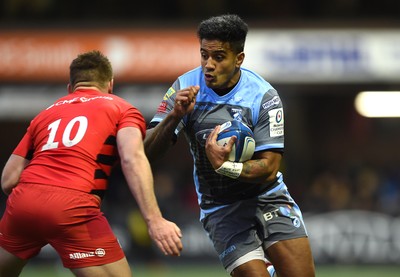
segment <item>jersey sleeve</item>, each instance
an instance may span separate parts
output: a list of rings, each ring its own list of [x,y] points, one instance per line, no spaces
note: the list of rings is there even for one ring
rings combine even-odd
[[[14,154],[22,157],[28,160],[31,160],[34,152],[34,149],[31,137],[29,133],[27,132],[14,150],[13,153]]]
[[[163,97],[162,101],[159,105],[156,113],[150,122],[149,127],[149,128],[153,128],[154,127],[164,119],[173,109],[175,104],[176,92],[181,89],[181,87],[179,79],[177,79],[167,91]],[[175,132],[176,136],[183,128],[184,126],[184,122],[182,119],[180,123],[179,123]]]
[[[139,129],[141,131],[143,139],[145,138],[146,130],[146,122],[143,115],[142,114],[139,110],[133,107],[132,107],[128,109],[123,113],[123,116],[118,125],[118,126],[117,130],[119,130],[126,127],[135,127]]]
[[[272,150],[283,151],[284,147],[284,114],[282,102],[276,90],[270,89],[263,97],[259,111],[257,123],[254,128],[254,133],[255,137],[256,145],[255,151]]]

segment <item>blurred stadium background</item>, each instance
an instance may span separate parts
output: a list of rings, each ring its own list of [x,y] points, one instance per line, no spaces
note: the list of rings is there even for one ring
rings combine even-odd
[[[304,211],[317,267],[317,276],[400,276],[400,270],[400,126],[400,118],[366,118],[356,111],[354,101],[360,91],[400,91],[400,0],[342,0],[323,1],[315,0],[213,0],[199,1],[177,0],[130,1],[24,0],[2,0],[0,5],[0,121],[1,135],[0,164],[4,164],[34,115],[65,93],[69,62],[80,52],[98,48],[111,58],[115,70],[116,92],[142,110],[147,120],[151,119],[162,96],[178,75],[199,64],[198,46],[195,32],[198,22],[205,17],[222,13],[237,13],[249,23],[250,31],[246,47],[245,65],[262,74],[279,91],[286,108],[286,145],[285,162],[282,168],[291,193]],[[191,159],[184,143],[178,140],[178,146],[153,168],[158,199],[165,216],[179,224],[183,231],[185,251],[179,259],[165,258],[152,246],[139,213],[119,171],[114,174],[103,207],[131,262],[136,276],[204,276],[226,276],[198,221],[198,210],[192,179]],[[47,247],[29,265],[22,276],[72,276],[61,265],[53,250]],[[6,198],[2,193],[0,211],[4,209]],[[389,103],[377,103],[377,108]]]

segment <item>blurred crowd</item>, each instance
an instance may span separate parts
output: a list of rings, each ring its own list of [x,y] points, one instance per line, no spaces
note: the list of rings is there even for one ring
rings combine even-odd
[[[346,172],[339,173],[328,170],[321,172],[315,176],[305,197],[302,197],[302,204],[304,211],[317,211],[321,213],[325,212],[341,210],[362,210],[380,212],[395,216],[400,216],[400,174],[398,168],[389,168],[386,170],[382,170],[370,167],[351,168]]]

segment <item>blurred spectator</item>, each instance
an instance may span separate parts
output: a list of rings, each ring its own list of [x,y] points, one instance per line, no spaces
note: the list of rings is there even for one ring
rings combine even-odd
[[[349,207],[351,197],[350,186],[347,177],[338,176],[327,170],[317,175],[311,185],[310,190],[305,194],[310,195],[305,198],[303,206],[307,207],[307,211],[320,212],[327,212],[335,210],[344,209]]]
[[[377,172],[372,168],[364,166],[366,167],[362,167],[355,172],[353,183],[354,188],[353,188],[351,205],[348,208],[367,210],[372,211],[376,209],[377,207],[378,190],[380,183],[380,178]]]
[[[378,189],[378,203],[377,210],[394,216],[400,216],[400,173],[398,168],[392,168],[395,166],[391,165],[381,185]]]

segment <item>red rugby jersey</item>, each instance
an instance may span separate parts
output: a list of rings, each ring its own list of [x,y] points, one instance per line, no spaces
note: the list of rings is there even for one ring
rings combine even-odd
[[[34,183],[65,187],[87,192],[100,192],[106,189],[112,168],[119,160],[116,144],[116,134],[119,129],[130,126],[139,128],[144,138],[146,125],[143,115],[129,103],[116,95],[102,93],[94,90],[80,90],[59,99],[51,106],[37,115],[31,122],[25,135],[12,154],[19,155],[31,161],[22,173],[20,178],[20,182]]]

